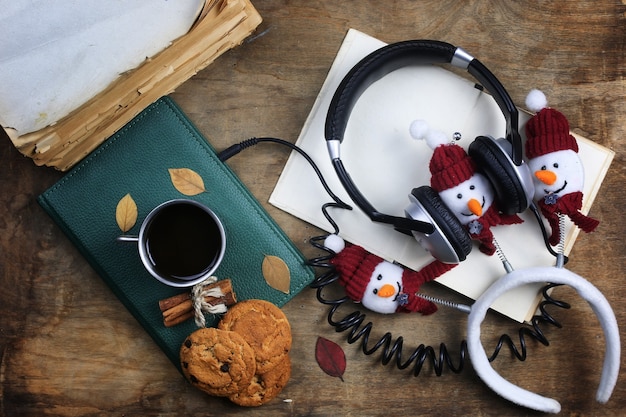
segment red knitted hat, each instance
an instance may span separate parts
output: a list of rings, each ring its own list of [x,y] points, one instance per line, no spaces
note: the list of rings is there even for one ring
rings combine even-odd
[[[470,158],[462,147],[455,144],[444,144],[435,148],[429,166],[431,174],[431,187],[438,192],[454,187],[471,178],[475,171],[474,161]]]
[[[550,108],[543,108],[533,117],[528,121],[525,128],[527,139],[525,146],[526,153],[526,157],[530,159],[553,152],[561,150],[572,150],[578,153],[578,146],[576,140],[570,133],[569,124],[565,116],[557,110]]]
[[[384,260],[375,255],[368,252],[360,246],[356,245],[346,246],[340,253],[339,251],[330,261],[337,269],[340,274],[340,283],[345,289],[347,296],[354,301],[360,302],[376,266]]]

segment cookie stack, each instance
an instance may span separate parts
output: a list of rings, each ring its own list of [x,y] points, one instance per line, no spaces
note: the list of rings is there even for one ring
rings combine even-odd
[[[291,361],[289,356],[292,340],[290,325],[284,313],[272,303],[262,300],[246,300],[238,303],[231,307],[218,324],[218,328],[203,328],[196,331],[187,338],[181,347],[180,356],[183,373],[192,385],[211,395],[227,397],[233,402],[242,406],[259,406],[276,397],[288,382],[291,374]]]

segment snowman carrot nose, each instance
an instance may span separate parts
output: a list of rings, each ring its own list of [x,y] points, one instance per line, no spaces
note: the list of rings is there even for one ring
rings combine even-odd
[[[387,298],[393,296],[395,293],[395,289],[393,285],[389,284],[385,284],[378,290],[377,295],[380,297]]]
[[[470,199],[468,202],[468,207],[471,212],[477,216],[481,216],[482,214],[482,207],[479,201],[475,199]]]
[[[556,174],[552,171],[546,170],[539,170],[534,173],[537,178],[542,182],[547,185],[551,185],[555,183],[557,178]]]

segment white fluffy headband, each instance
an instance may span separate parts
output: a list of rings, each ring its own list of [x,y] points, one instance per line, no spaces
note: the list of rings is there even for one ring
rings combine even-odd
[[[597,402],[606,403],[610,397],[617,381],[620,364],[620,343],[619,332],[615,315],[608,302],[598,289],[588,281],[576,274],[563,268],[551,267],[538,267],[516,270],[506,275],[490,286],[472,305],[468,320],[467,345],[470,359],[478,375],[491,389],[504,398],[517,404],[533,409],[545,412],[560,413],[561,406],[556,400],[541,396],[511,383],[498,374],[491,366],[480,340],[480,327],[491,304],[501,295],[516,287],[531,283],[544,283],[565,284],[575,289],[581,297],[587,301],[598,318],[604,332],[606,348],[601,379],[596,396]]]

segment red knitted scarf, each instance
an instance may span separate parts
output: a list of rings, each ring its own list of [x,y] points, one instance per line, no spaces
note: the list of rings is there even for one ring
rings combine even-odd
[[[538,202],[540,208],[542,213],[547,219],[553,232],[548,240],[552,246],[559,244],[560,237],[559,214],[566,214],[574,223],[574,224],[587,233],[593,231],[599,225],[599,221],[593,218],[587,216],[581,213],[583,195],[581,191],[577,191],[558,197],[554,203],[547,203],[545,199]]]
[[[481,217],[474,221],[480,225],[476,231],[474,227],[468,226],[471,238],[480,242],[479,249],[482,252],[490,256],[494,254],[496,249],[493,240],[493,234],[490,230],[491,226],[517,224],[524,222],[518,215],[508,215],[498,212],[493,204]]]
[[[418,270],[410,282],[405,282],[403,290],[408,296],[407,303],[398,307],[397,311],[406,313],[415,312],[419,312],[425,315],[431,314],[437,311],[437,306],[433,303],[415,295],[418,291],[421,285],[426,282],[432,281],[458,265],[456,264],[446,264],[436,259],[419,270]]]

